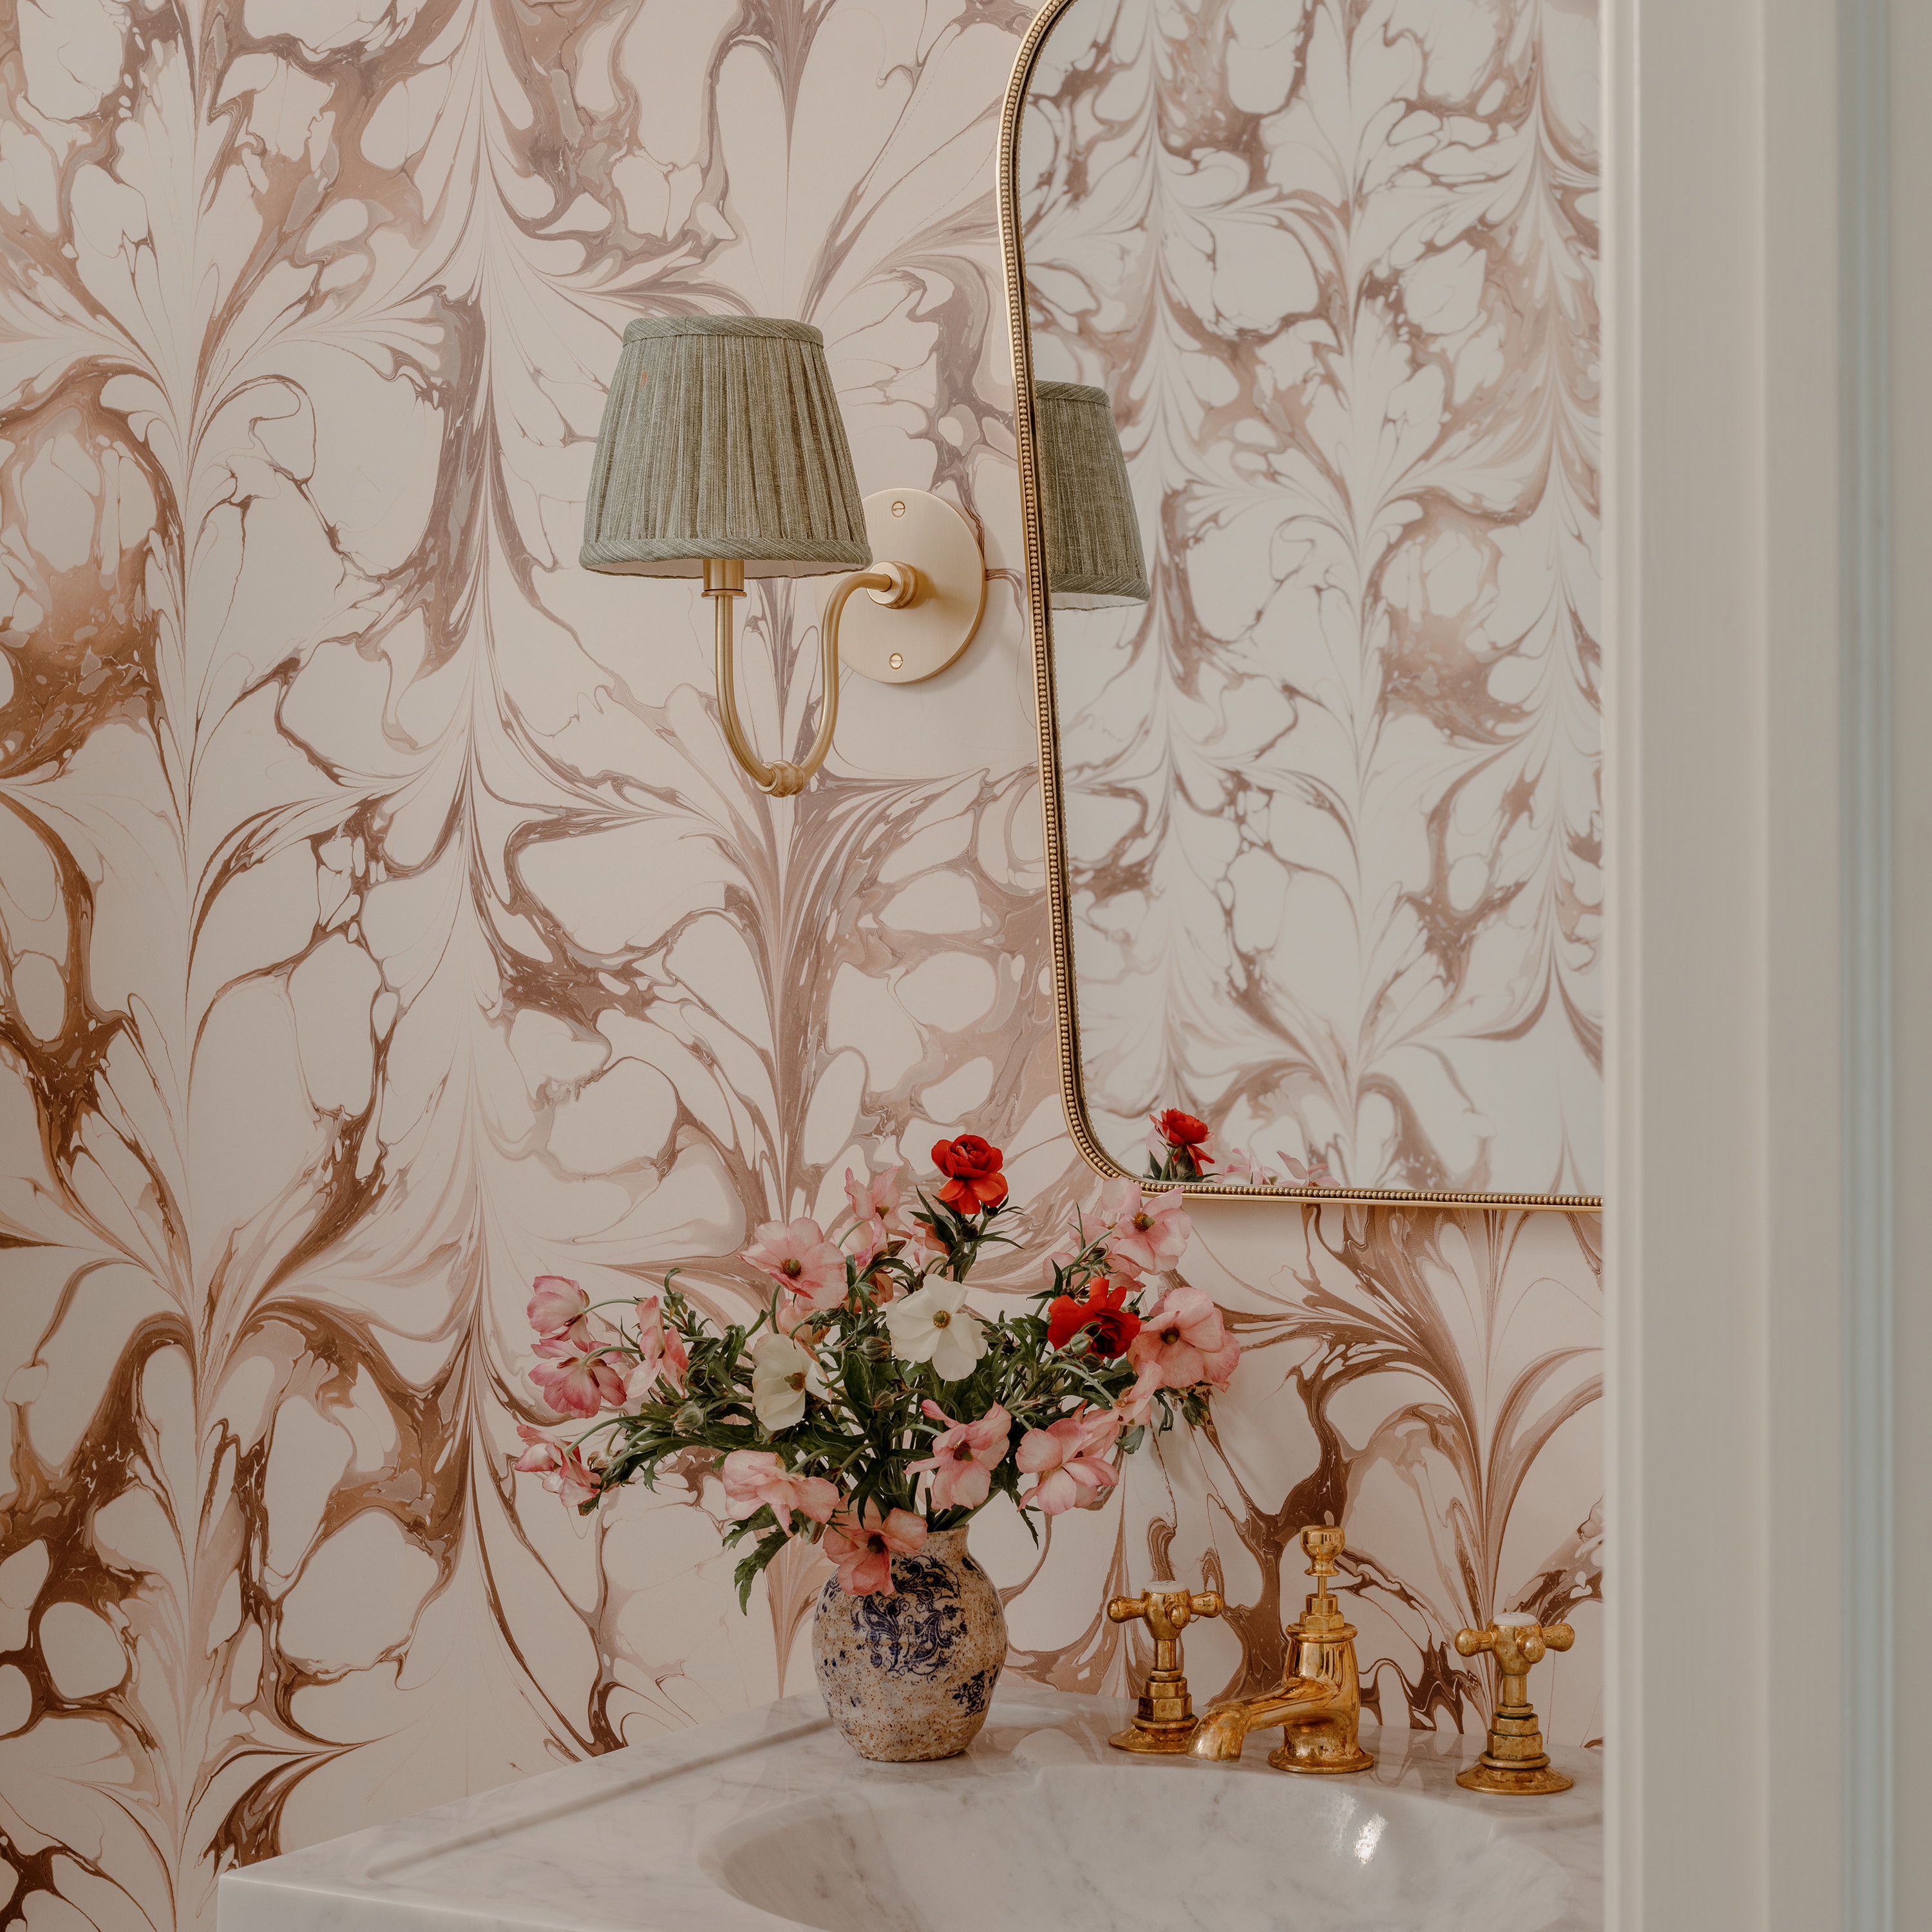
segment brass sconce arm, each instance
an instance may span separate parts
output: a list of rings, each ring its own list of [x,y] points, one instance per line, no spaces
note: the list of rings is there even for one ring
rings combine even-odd
[[[739,715],[735,686],[734,604],[744,593],[744,566],[736,560],[706,560],[704,565],[704,596],[716,600],[716,670],[721,728],[733,754],[760,789],[776,797],[791,796],[801,791],[829,754],[836,732],[839,693],[839,626],[846,602],[856,592],[866,590],[884,608],[901,608],[911,603],[919,591],[919,574],[909,565],[887,562],[868,571],[849,573],[834,584],[820,619],[823,693],[820,717],[812,746],[801,764],[780,759],[767,764],[756,755]]]
[[[841,663],[879,682],[915,682],[946,670],[971,641],[985,608],[986,562],[976,530],[958,508],[926,491],[902,488],[860,499],[820,331],[796,320],[725,315],[638,317],[627,325],[592,462],[580,560],[586,568],[614,574],[703,579],[703,594],[715,600],[716,672],[720,728],[731,754],[760,790],[776,798],[798,794],[829,756],[837,723]],[[802,762],[759,758],[739,714],[734,664],[734,601],[743,594],[746,576],[831,577],[839,572],[821,616],[823,698],[813,742]],[[850,597],[862,589],[871,600],[848,612]]]

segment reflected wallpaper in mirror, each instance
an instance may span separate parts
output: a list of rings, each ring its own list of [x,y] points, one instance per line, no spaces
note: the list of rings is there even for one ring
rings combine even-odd
[[[1051,616],[1078,1059],[1094,1137],[1123,1168],[1139,1171],[1150,1108],[1180,1104],[1210,1121],[1221,1148],[1288,1184],[1543,1196],[1595,1196],[1601,1179],[1597,39],[1593,11],[1564,0],[1072,0],[1047,34],[1021,114],[1016,190],[1035,379],[1103,386],[1120,424],[1153,587],[1146,605]]]

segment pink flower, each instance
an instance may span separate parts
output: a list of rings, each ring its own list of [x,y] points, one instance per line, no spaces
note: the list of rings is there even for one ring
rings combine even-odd
[[[625,1378],[606,1352],[569,1354],[559,1360],[541,1361],[530,1372],[530,1379],[542,1392],[552,1408],[562,1414],[586,1418],[596,1416],[603,1407],[620,1406],[626,1398]]]
[[[743,1252],[743,1258],[815,1310],[835,1307],[846,1294],[845,1256],[841,1249],[829,1241],[817,1221],[802,1216],[787,1224],[770,1222],[758,1227],[756,1243]]]
[[[1084,1425],[1080,1453],[1085,1456],[1098,1456],[1112,1450],[1125,1420],[1117,1410],[1107,1409],[1076,1417]]]
[[[518,1424],[518,1435],[527,1445],[513,1466],[519,1472],[540,1474],[545,1490],[560,1496],[573,1509],[596,1500],[599,1492],[598,1479],[577,1448],[527,1424]]]
[[[635,1307],[640,1352],[634,1365],[628,1370],[626,1380],[626,1400],[634,1402],[646,1398],[661,1378],[672,1390],[682,1390],[688,1365],[688,1353],[680,1336],[664,1322],[659,1297],[640,1298]]]
[[[1184,1286],[1172,1288],[1154,1310],[1143,1317],[1142,1327],[1127,1350],[1128,1361],[1144,1376],[1150,1366],[1158,1370],[1158,1386],[1185,1390],[1206,1381],[1224,1388],[1239,1354],[1238,1345],[1228,1338],[1220,1310],[1202,1290]]]
[[[930,1398],[922,1405],[926,1416],[950,1425],[933,1440],[932,1456],[908,1466],[908,1474],[927,1474],[932,1478],[928,1507],[936,1510],[959,1508],[975,1509],[985,1502],[989,1495],[991,1474],[1006,1454],[1012,1422],[1011,1414],[996,1402],[976,1422],[962,1424],[948,1415]]]
[[[915,1264],[921,1264],[945,1255],[947,1251],[944,1243],[937,1237],[928,1222],[913,1218],[910,1222],[910,1232],[907,1238],[910,1253]]]
[[[1230,1335],[1220,1349],[1208,1356],[1207,1366],[1207,1381],[1216,1392],[1225,1391],[1239,1362],[1241,1350],[1238,1341]]]
[[[871,1245],[868,1260],[892,1238],[903,1237],[908,1231],[901,1210],[906,1164],[902,1162],[862,1180],[848,1167],[844,1174],[844,1190],[856,1225]]]
[[[769,1451],[739,1450],[726,1456],[721,1471],[728,1513],[735,1521],[746,1519],[767,1505],[788,1536],[794,1533],[791,1519],[794,1510],[819,1524],[830,1522],[840,1500],[836,1485],[825,1478],[799,1476],[785,1469],[776,1454]]]
[[[592,1334],[588,1318],[580,1318],[566,1327],[539,1337],[533,1345],[535,1354],[542,1360],[554,1360],[584,1354],[599,1346],[598,1340]]]
[[[820,1340],[826,1326],[824,1313],[806,1303],[788,1297],[781,1299],[773,1317],[778,1333],[788,1336],[799,1335],[805,1343],[812,1344]]]
[[[1259,1162],[1247,1150],[1238,1150],[1227,1158],[1220,1179],[1228,1183],[1269,1186],[1277,1184],[1280,1178],[1279,1173]]]
[[[1284,1153],[1280,1156],[1296,1184],[1316,1188],[1332,1186],[1336,1184],[1325,1161],[1312,1156],[1305,1166],[1302,1162]]]
[[[928,1526],[920,1516],[903,1509],[894,1508],[881,1518],[876,1501],[868,1501],[858,1519],[848,1509],[836,1516],[824,1532],[820,1546],[837,1567],[837,1581],[850,1594],[896,1594],[891,1576],[891,1556],[916,1554],[926,1540]]]
[[[535,1279],[526,1312],[532,1327],[540,1336],[551,1335],[570,1326],[586,1312],[590,1305],[589,1296],[575,1282],[556,1276],[540,1276]]]
[[[1030,1430],[1022,1438],[1015,1458],[1020,1470],[1040,1479],[1019,1498],[1023,1507],[1036,1504],[1048,1516],[1057,1515],[1073,1508],[1099,1503],[1118,1480],[1115,1470],[1089,1453],[1095,1444],[1096,1418],[1078,1414],[1060,1419],[1048,1429]],[[1110,1412],[1103,1419],[1111,1432],[1118,1429],[1118,1420]]]
[[[547,1474],[562,1468],[568,1447],[550,1435],[527,1424],[518,1424],[518,1436],[526,1445],[512,1466],[518,1472]]]
[[[886,1244],[878,1223],[861,1223],[854,1232],[856,1240],[848,1256],[854,1270],[862,1277]]]
[[[1106,1251],[1114,1264],[1138,1274],[1168,1268],[1181,1257],[1192,1231],[1179,1190],[1170,1190],[1149,1203],[1137,1182],[1125,1178],[1108,1182],[1102,1193],[1101,1210],[1110,1227]]]
[[[1114,1410],[1126,1427],[1140,1426],[1146,1422],[1155,1392],[1163,1385],[1159,1362],[1150,1362],[1140,1367],[1134,1384],[1115,1400]]]

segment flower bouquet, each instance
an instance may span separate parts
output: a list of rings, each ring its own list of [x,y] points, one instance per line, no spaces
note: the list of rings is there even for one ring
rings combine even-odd
[[[1048,1264],[1050,1279],[1024,1308],[987,1316],[967,1304],[968,1274],[988,1246],[1014,1244],[1005,1229],[1013,1210],[1000,1149],[968,1133],[934,1146],[939,1185],[908,1191],[903,1163],[875,1174],[845,1174],[847,1208],[828,1231],[808,1216],[761,1226],[743,1257],[766,1283],[766,1305],[748,1323],[711,1321],[667,1275],[660,1295],[596,1307],[574,1282],[539,1277],[528,1306],[540,1359],[531,1379],[576,1433],[522,1425],[519,1468],[587,1514],[603,1493],[703,1450],[715,1455],[733,1543],[750,1544],[735,1574],[742,1605],[760,1573],[796,1540],[814,1541],[835,1566],[814,1627],[814,1659],[835,1718],[868,1756],[941,1756],[962,1748],[981,1723],[1005,1647],[998,1596],[964,1550],[964,1526],[997,1493],[1009,1496],[1028,1521],[1103,1504],[1149,1426],[1199,1425],[1235,1368],[1239,1349],[1206,1294],[1176,1282],[1154,1285],[1181,1257],[1191,1232],[1178,1192],[1149,1197],[1134,1179],[1109,1181]]]

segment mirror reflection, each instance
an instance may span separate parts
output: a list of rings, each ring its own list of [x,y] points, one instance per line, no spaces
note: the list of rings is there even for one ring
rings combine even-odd
[[[1120,1168],[1140,1171],[1150,1112],[1177,1106],[1209,1123],[1221,1174],[1274,1183],[1575,1200],[1601,1187],[1596,51],[1591,16],[1543,0],[1362,5],[1322,0],[1070,0],[1047,32],[1021,108],[1014,196],[1035,382],[1042,512],[1054,585],[1049,626],[1071,977],[1064,1013],[1093,1139]],[[1090,400],[1110,408],[1127,508],[1110,524]],[[1136,526],[1145,578],[1136,596],[1120,522]]]

